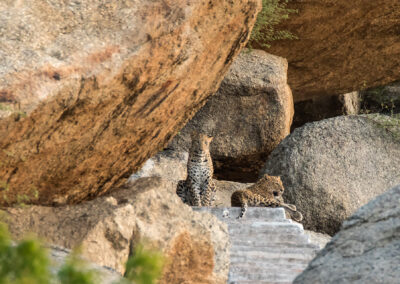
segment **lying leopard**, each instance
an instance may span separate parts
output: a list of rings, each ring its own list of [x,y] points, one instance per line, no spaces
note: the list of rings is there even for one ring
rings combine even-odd
[[[283,207],[289,214],[292,219],[298,222],[302,221],[303,217],[301,213],[297,211],[294,205],[285,203],[282,196],[284,191],[284,188],[280,177],[277,177],[265,175],[251,186],[243,190],[239,190],[234,192],[231,197],[231,206],[236,207],[241,207],[241,212],[238,218],[242,218],[245,216],[248,206],[255,207]]]

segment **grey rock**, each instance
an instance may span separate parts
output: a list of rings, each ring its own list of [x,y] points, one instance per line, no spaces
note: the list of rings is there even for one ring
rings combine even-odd
[[[183,151],[183,152],[167,150],[160,152],[145,162],[139,171],[131,175],[128,182],[132,182],[138,179],[145,177],[160,177],[164,179],[169,180],[176,183],[180,180],[185,180],[187,175],[187,168],[188,152]]]
[[[327,234],[320,233],[311,231],[309,230],[305,230],[305,233],[309,236],[311,244],[312,243],[318,245],[321,249],[325,247],[327,243],[331,240],[332,237]]]
[[[334,236],[332,240],[328,244],[309,265],[307,269],[299,276],[295,279],[294,283],[382,283],[390,284],[399,283],[400,273],[400,186],[397,186],[362,207],[353,215],[344,222],[340,232]]]
[[[225,77],[217,93],[210,98],[205,105],[172,141],[169,148],[188,150],[190,143],[190,133],[194,130],[205,133],[214,137],[211,147],[211,154],[214,161],[215,175],[218,179],[246,182],[251,182],[257,180],[257,175],[266,158],[282,139],[289,134],[294,110],[291,90],[287,84],[287,61],[283,58],[272,55],[260,50],[254,50],[250,52],[242,52],[232,65],[228,73]]]
[[[382,124],[376,122],[366,117],[354,116],[342,116],[308,124],[297,129],[276,148],[269,157],[261,174],[280,175],[285,188],[284,198],[287,203],[294,204],[304,217],[303,223],[306,229],[326,233],[332,235],[338,231],[342,222],[352,214],[360,207],[400,182],[400,140]]]
[[[116,283],[122,279],[122,275],[114,270],[108,267],[102,266],[92,263],[88,262],[84,259],[87,269],[95,272],[98,278],[99,284],[111,284]],[[61,267],[66,261],[71,252],[71,250],[56,246],[50,246],[51,271],[53,275],[57,273]]]

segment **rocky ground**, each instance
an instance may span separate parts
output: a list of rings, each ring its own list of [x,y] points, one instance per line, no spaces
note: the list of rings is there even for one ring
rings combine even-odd
[[[159,283],[398,283],[400,263],[400,89],[398,81],[398,37],[395,32],[399,22],[400,5],[395,0],[363,1],[291,1],[288,6],[299,10],[279,28],[296,29],[298,40],[279,40],[268,50],[244,49],[261,6],[261,0],[215,1],[94,1],[0,1],[0,219],[8,225],[14,241],[18,242],[29,232],[39,236],[51,251],[52,261],[61,265],[72,249],[80,246],[82,257],[103,275],[102,283],[122,279],[127,261],[141,243],[162,253],[165,259]],[[190,208],[176,194],[177,182],[186,178],[190,135],[194,130],[214,137],[210,150],[214,168],[214,179],[217,189],[214,206],[210,208]],[[281,208],[250,208],[246,219],[236,220],[240,208],[231,208],[231,193],[252,186],[264,174],[279,176],[285,189],[283,199],[297,208],[305,218],[298,224]]]

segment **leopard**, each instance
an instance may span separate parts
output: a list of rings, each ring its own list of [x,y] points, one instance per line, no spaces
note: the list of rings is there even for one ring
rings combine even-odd
[[[189,152],[187,167],[187,176],[186,180],[180,180],[178,183],[176,192],[183,202],[191,206],[212,206],[215,200],[216,186],[212,179],[214,170],[210,150],[210,145],[213,137],[200,132],[193,132],[191,135],[192,143]]]
[[[247,211],[248,206],[259,207],[283,207],[288,214],[290,218],[297,222],[301,222],[303,218],[302,214],[298,212],[295,205],[290,204],[286,204],[283,199],[284,188],[281,180],[279,176],[270,176],[265,174],[254,184],[250,186],[243,190],[238,190],[233,193],[231,197],[231,207],[241,207],[240,215],[236,218],[239,219],[244,218]]]

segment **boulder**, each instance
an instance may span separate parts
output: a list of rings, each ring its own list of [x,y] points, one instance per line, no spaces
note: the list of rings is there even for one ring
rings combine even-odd
[[[182,130],[174,139],[168,148],[186,150],[190,148],[190,133],[194,130],[205,133],[214,137],[210,150],[214,164],[214,175],[219,179],[244,182],[253,182],[257,180],[258,173],[270,152],[279,144],[281,140],[289,134],[294,110],[291,91],[287,83],[287,61],[282,58],[272,55],[260,50],[253,50],[242,52],[232,65],[228,73],[225,77],[218,91]]]
[[[260,174],[266,174],[280,176],[285,187],[284,198],[287,203],[294,204],[304,217],[303,223],[306,229],[333,235],[339,230],[341,223],[363,205],[372,199],[400,182],[400,136],[388,130],[384,124],[380,124],[367,117],[357,116],[342,116],[307,124],[297,129],[289,136],[272,152]]]
[[[359,92],[353,92],[345,94],[332,96],[317,97],[307,100],[294,103],[295,114],[293,119],[293,123],[291,127],[292,131],[308,122],[312,122],[334,117],[344,115],[355,115],[359,114],[361,105],[360,96]]]
[[[383,85],[400,79],[400,59],[398,55],[400,51],[400,38],[398,34],[400,22],[400,0],[377,0],[373,1],[357,0],[291,0],[288,6],[299,11],[290,15],[289,19],[282,22],[280,26],[276,27],[277,30],[288,30],[297,36],[297,40],[280,40],[271,43],[271,48],[264,49],[271,53],[288,59],[289,64],[288,81],[292,89],[295,101],[305,100],[313,97],[328,96],[335,94],[342,94],[367,88]]]
[[[0,195],[0,204],[13,205],[21,195],[30,203],[47,204],[71,204],[99,196],[125,183],[127,178],[171,139],[218,88],[232,61],[246,43],[261,4],[261,0],[222,1],[212,2],[178,0],[108,1],[104,0],[70,1],[23,0],[19,1],[0,1],[0,104],[15,113],[0,122],[0,181],[8,192]]]
[[[209,213],[193,212],[189,206],[183,204],[175,193],[176,187],[170,182],[157,177],[139,179],[109,195],[80,204],[57,207],[32,206],[25,208],[7,208],[7,220],[10,231],[15,239],[20,239],[28,232],[33,232],[50,244],[61,246],[69,249],[82,245],[82,255],[89,260],[100,265],[110,267],[121,273],[124,273],[124,265],[130,254],[130,248],[138,242],[144,242],[162,251],[167,259],[161,283],[226,283],[229,269],[229,251],[230,245],[227,226]]]
[[[400,186],[397,186],[377,198],[361,208],[353,215],[344,222],[341,230],[316,257],[310,263],[306,270],[295,279],[294,283],[394,283],[398,283],[400,278],[400,269],[399,271],[400,260]]]

